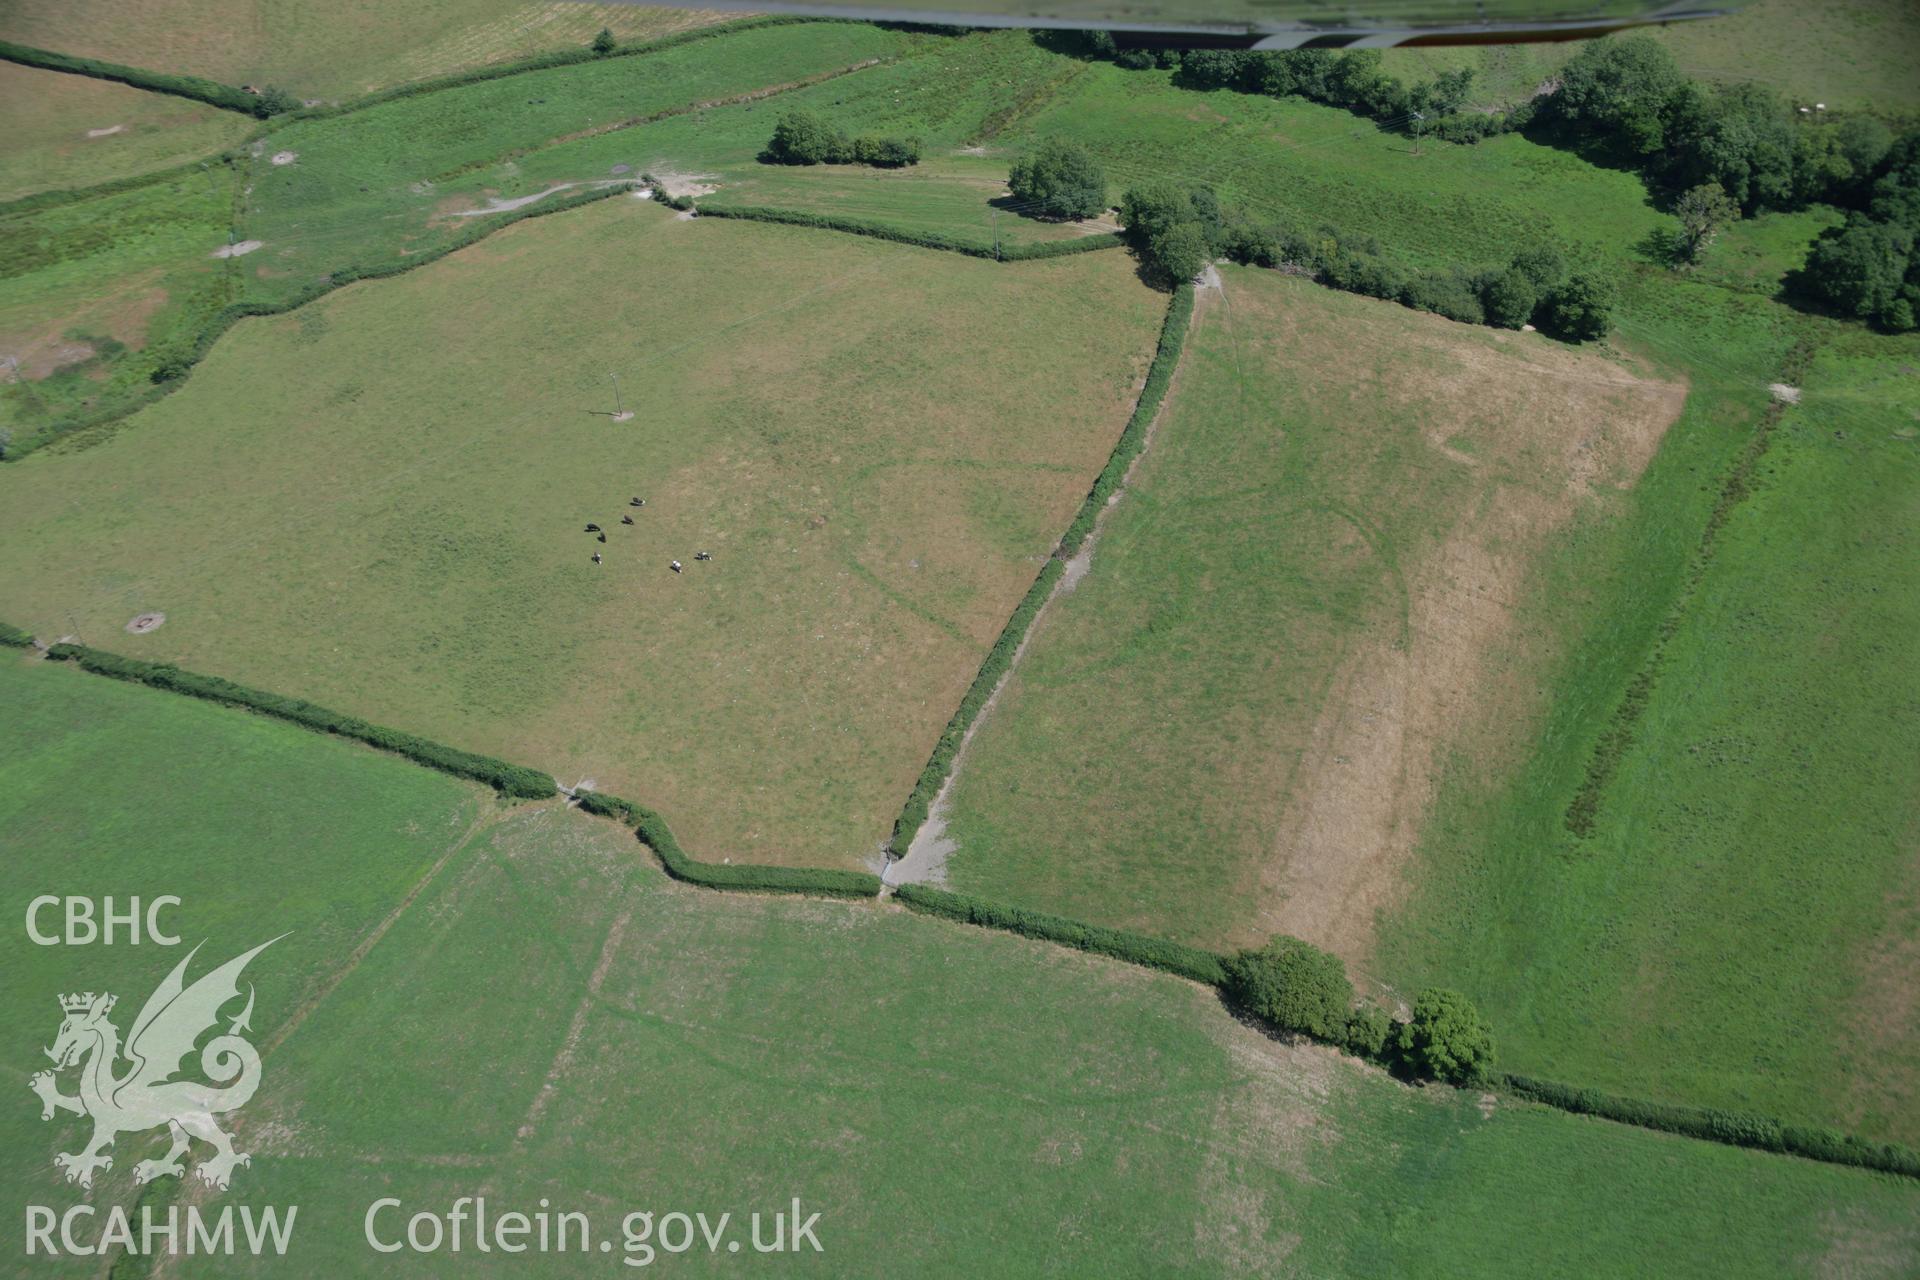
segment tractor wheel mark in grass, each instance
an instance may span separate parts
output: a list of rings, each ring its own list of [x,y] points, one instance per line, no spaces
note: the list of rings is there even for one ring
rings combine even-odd
[[[335,972],[268,1037],[261,1042],[260,1050],[263,1057],[270,1053],[292,1035],[306,1020],[359,966],[365,958],[455,856],[469,848],[475,838],[495,815],[492,811],[483,809],[468,826],[433,863],[393,908],[353,950]]]
[[[1584,778],[1566,812],[1564,827],[1578,838],[1593,836],[1600,804],[1628,749],[1632,746],[1639,721],[1649,703],[1672,639],[1678,634],[1714,556],[1719,535],[1734,511],[1755,489],[1755,479],[1785,413],[1796,401],[1774,396],[1753,435],[1728,474],[1717,497],[1674,602],[1661,623],[1647,659],[1629,683],[1621,701],[1596,745]],[[1801,338],[1784,357],[1778,384],[1799,386],[1819,347],[1811,339]]]

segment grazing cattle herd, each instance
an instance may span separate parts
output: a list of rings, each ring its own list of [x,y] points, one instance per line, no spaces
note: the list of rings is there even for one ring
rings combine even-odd
[[[603,544],[607,542],[606,533],[598,523],[589,521],[584,525],[584,532],[595,535],[597,542]],[[699,563],[713,560],[712,552],[705,550],[695,552],[694,559]],[[634,496],[629,499],[630,508],[644,508],[647,504],[645,498]],[[683,563],[677,559],[671,559],[669,565],[671,572],[678,574],[683,573]],[[630,512],[622,515],[620,522],[622,526],[634,526],[635,522]],[[592,563],[599,565],[603,563],[603,556],[596,550],[592,555]]]

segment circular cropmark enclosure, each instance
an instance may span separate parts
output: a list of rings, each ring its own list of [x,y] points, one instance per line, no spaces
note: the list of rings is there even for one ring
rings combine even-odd
[[[166,614],[158,612],[143,612],[130,620],[124,627],[127,632],[137,635],[152,632],[165,622]]]

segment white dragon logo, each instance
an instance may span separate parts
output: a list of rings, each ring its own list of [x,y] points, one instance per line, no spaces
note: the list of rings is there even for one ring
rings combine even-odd
[[[185,957],[151,995],[133,1023],[123,1051],[118,1030],[108,1019],[117,997],[89,992],[60,997],[64,1018],[53,1046],[45,1051],[56,1067],[34,1074],[28,1084],[41,1100],[43,1121],[62,1110],[93,1118],[94,1135],[81,1152],[54,1157],[67,1180],[88,1189],[96,1169],[111,1170],[112,1158],[104,1153],[121,1133],[135,1133],[166,1125],[173,1144],[162,1160],[143,1160],[134,1167],[135,1179],[142,1184],[164,1175],[183,1176],[190,1136],[214,1146],[215,1155],[196,1164],[197,1175],[214,1189],[227,1189],[235,1166],[250,1164],[250,1156],[236,1151],[213,1117],[237,1110],[252,1098],[260,1082],[261,1062],[256,1049],[238,1033],[249,1028],[254,996],[249,984],[246,1007],[231,1022],[226,1034],[214,1036],[200,1051],[200,1069],[215,1085],[172,1079],[200,1036],[218,1023],[220,1007],[239,995],[238,978],[248,962],[279,939],[275,937],[185,986],[184,975],[199,946]],[[60,1094],[54,1073],[81,1063],[78,1095]],[[115,1075],[122,1054],[132,1065],[123,1075]]]

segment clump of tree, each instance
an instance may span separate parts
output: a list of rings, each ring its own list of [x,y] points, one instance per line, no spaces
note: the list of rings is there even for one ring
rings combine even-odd
[[[1684,76],[1666,47],[1647,35],[1589,43],[1563,68],[1559,90],[1541,100],[1538,119],[1542,134],[1605,152],[1641,167],[1652,181],[1678,194],[1716,185],[1742,214],[1801,207],[1815,200],[1857,205],[1887,160],[1894,142],[1892,133],[1875,119],[1796,107],[1768,86],[1752,82],[1711,88]]]
[[[285,89],[269,85],[258,90],[253,96],[252,113],[256,118],[265,119],[299,109],[304,105],[300,99]]]
[[[814,113],[803,110],[792,110],[779,117],[770,141],[760,157],[763,162],[798,165],[849,163],[888,168],[907,167],[918,163],[922,154],[922,143],[918,137],[888,137],[869,135],[852,138]]]
[[[1300,940],[1280,934],[1257,950],[1243,950],[1227,961],[1227,993],[1235,1003],[1276,1028],[1331,1041],[1344,1041],[1354,993],[1341,959]]]
[[[1037,216],[1058,219],[1081,219],[1097,216],[1107,208],[1107,187],[1104,169],[1087,149],[1057,138],[1047,138],[1013,163],[1007,183],[1015,198],[1025,206],[1025,210]]]
[[[1842,315],[1866,320],[1893,332],[1920,328],[1920,134],[1909,134],[1894,146],[1887,166],[1873,185],[1867,209],[1852,213],[1844,225],[1824,232],[1814,243],[1798,284],[1819,302]]]
[[[1369,1061],[1385,1061],[1395,1041],[1396,1025],[1388,1013],[1376,1005],[1363,1003],[1347,1015],[1343,1045],[1356,1056]]]
[[[604,56],[612,53],[616,47],[616,40],[609,28],[602,27],[591,42],[590,47],[595,54]]]
[[[1364,1059],[1387,1064],[1410,1075],[1461,1086],[1481,1085],[1490,1081],[1496,1056],[1492,1030],[1471,1000],[1455,990],[1433,988],[1420,993],[1408,1022],[1396,1023],[1386,1011],[1370,1003],[1355,1004],[1353,987],[1339,958],[1301,940],[1280,934],[1258,949],[1243,950],[1226,960],[1226,995],[1236,1005],[1274,1028],[1342,1046]]]
[[[1226,248],[1225,222],[1220,202],[1210,187],[1185,185],[1162,180],[1127,189],[1120,206],[1121,221],[1129,240],[1144,263],[1170,285],[1193,279]]]
[[[1479,1085],[1489,1082],[1495,1058],[1495,1045],[1490,1027],[1469,998],[1454,990],[1435,988],[1424,991],[1415,1002],[1411,1020],[1398,1028],[1396,1046],[1405,1065],[1417,1075],[1460,1086]]]

